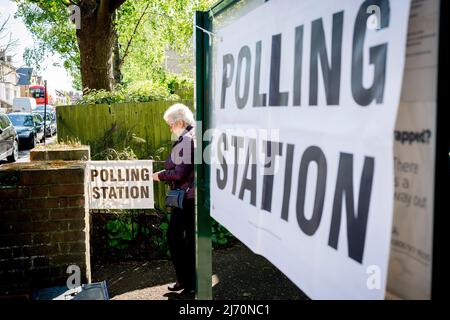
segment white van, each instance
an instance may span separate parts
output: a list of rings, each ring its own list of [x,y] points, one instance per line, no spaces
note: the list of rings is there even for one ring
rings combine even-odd
[[[35,98],[25,97],[18,97],[13,99],[13,112],[25,112],[29,113],[33,112],[36,108],[36,100]]]

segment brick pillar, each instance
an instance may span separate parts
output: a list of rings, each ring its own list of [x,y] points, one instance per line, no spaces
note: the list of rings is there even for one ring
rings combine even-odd
[[[86,205],[85,170],[85,163],[76,161],[70,162],[55,161],[51,162],[17,163],[0,166],[0,292],[18,289],[28,289],[55,286],[65,286],[69,275],[66,271],[69,265],[78,265],[81,270],[81,283],[91,282],[89,239],[90,225],[89,212]]]

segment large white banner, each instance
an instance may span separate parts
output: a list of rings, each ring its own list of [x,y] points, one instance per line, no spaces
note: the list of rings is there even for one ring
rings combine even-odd
[[[410,0],[355,1],[271,0],[215,32],[212,127],[216,129],[211,147],[211,214],[251,249],[267,258],[313,299],[384,299],[392,226],[394,182],[393,167],[393,134],[403,75],[406,34]]]
[[[149,160],[127,160],[125,161],[89,161],[87,165],[86,176],[89,204],[89,209],[149,209],[154,208],[153,179],[152,180],[153,166],[153,161]]]
[[[401,101],[395,131],[394,157],[395,175],[395,204],[391,251],[388,282],[388,290],[399,298],[408,299],[431,299],[433,212],[436,130],[437,86],[439,23],[439,0],[413,0],[409,23],[404,78]]]

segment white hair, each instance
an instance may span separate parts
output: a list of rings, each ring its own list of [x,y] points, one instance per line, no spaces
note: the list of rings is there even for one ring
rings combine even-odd
[[[173,123],[179,120],[185,121],[184,122],[188,125],[194,125],[195,122],[193,113],[192,112],[186,105],[180,103],[176,103],[168,108],[165,112],[163,116],[164,120],[169,123]]]

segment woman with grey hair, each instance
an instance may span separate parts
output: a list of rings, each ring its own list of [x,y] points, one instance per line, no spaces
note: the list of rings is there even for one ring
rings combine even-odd
[[[177,278],[177,282],[167,287],[171,291],[177,291],[185,289],[188,293],[195,289],[195,192],[194,181],[195,177],[194,168],[194,155],[195,139],[193,126],[195,121],[192,112],[187,106],[177,103],[167,109],[163,117],[169,126],[171,131],[177,138],[172,148],[171,153],[164,164],[164,170],[154,173],[152,178],[156,181],[164,181],[170,185],[171,190],[181,189],[186,191],[183,203],[183,209],[177,208],[173,208],[167,233],[167,240]]]

